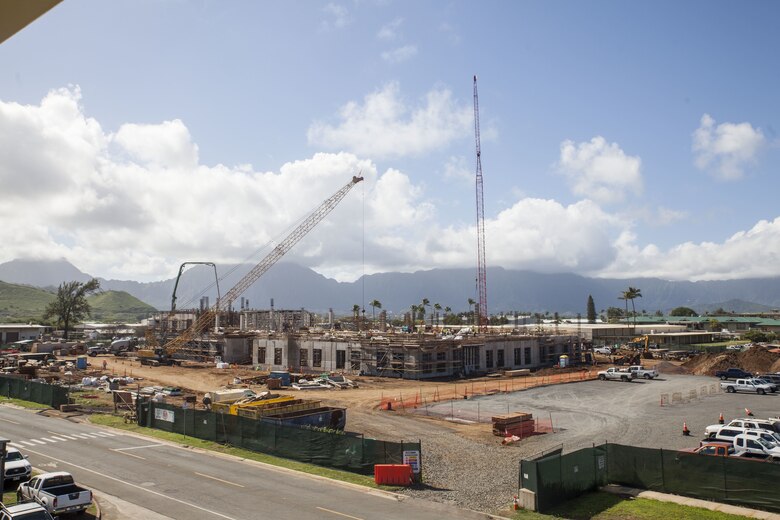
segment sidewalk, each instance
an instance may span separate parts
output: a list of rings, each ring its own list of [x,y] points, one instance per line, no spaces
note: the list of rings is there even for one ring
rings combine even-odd
[[[626,487],[615,485],[606,485],[599,490],[620,495],[626,495],[665,502],[671,502],[686,506],[697,507],[729,514],[738,515],[753,518],[771,520],[780,520],[780,514],[710,501],[686,497],[678,495],[657,492]]]

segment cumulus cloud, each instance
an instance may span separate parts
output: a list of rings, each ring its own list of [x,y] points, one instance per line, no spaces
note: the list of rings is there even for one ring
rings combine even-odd
[[[561,144],[559,166],[569,179],[572,191],[575,195],[593,200],[603,204],[622,202],[628,193],[640,194],[642,190],[641,159],[637,156],[627,156],[617,143],[608,143],[602,136],[596,136],[588,142],[576,143],[568,139]]]
[[[377,36],[378,40],[391,41],[395,41],[400,37],[399,30],[403,22],[403,18],[399,17],[385,25],[378,31]]]
[[[469,134],[473,118],[471,105],[456,104],[449,89],[435,89],[428,92],[422,106],[411,107],[400,97],[400,86],[396,83],[390,83],[383,88],[366,96],[362,104],[351,100],[338,111],[342,122],[336,126],[320,121],[315,122],[308,128],[308,140],[310,145],[347,151],[376,158],[415,156],[441,148],[453,141]]]
[[[353,21],[347,7],[341,4],[329,3],[322,9],[329,17],[321,22],[321,27],[326,30],[335,29],[341,29],[349,25]]]
[[[765,145],[766,140],[760,129],[756,129],[746,122],[737,124],[731,123],[722,123],[716,126],[715,121],[710,115],[704,114],[701,119],[699,128],[693,132],[693,149],[696,167],[709,171],[720,180],[737,180],[743,177],[745,166],[755,162],[759,151]]]
[[[418,51],[417,47],[414,45],[407,45],[388,51],[381,54],[383,60],[389,63],[395,64],[404,62],[410,59],[416,55]]]
[[[761,220],[749,230],[736,233],[721,243],[711,242],[687,242],[663,251],[655,245],[640,247],[635,236],[629,233],[623,236],[615,244],[617,255],[613,264],[601,270],[600,275],[606,277],[656,277],[673,280],[723,280],[756,277],[778,277],[777,259],[780,255],[780,217],[770,221]]]
[[[444,166],[444,178],[472,184],[475,182],[475,165],[471,164],[464,156],[450,156]]]

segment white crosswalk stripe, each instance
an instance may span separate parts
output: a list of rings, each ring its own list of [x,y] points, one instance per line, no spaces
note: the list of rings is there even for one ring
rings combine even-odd
[[[46,444],[45,442],[35,439],[30,439],[31,442],[42,445]]]
[[[52,438],[41,438],[41,440],[52,443],[58,442]]]
[[[9,446],[13,447],[17,449],[23,448],[24,447],[19,444],[17,444],[13,442],[9,442]]]
[[[22,443],[28,446],[35,446],[35,444],[31,442],[25,441],[19,441]]]
[[[67,441],[68,439],[62,436],[52,436],[51,438],[56,440],[59,441]]]
[[[77,438],[70,435],[61,434],[57,434],[60,436],[70,440],[74,440]]]

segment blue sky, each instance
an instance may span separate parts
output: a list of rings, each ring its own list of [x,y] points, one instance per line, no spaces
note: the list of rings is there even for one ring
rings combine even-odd
[[[777,56],[780,5],[775,2],[469,2],[357,1],[295,2],[65,1],[0,46],[0,182],[4,192],[2,243],[0,262],[24,256],[64,257],[93,275],[147,280],[171,277],[181,260],[238,261],[270,242],[362,168],[367,180],[288,258],[345,281],[369,272],[474,266],[476,257],[474,231],[472,76],[478,74],[489,266],[626,278],[719,279],[778,275],[780,231],[776,199],[780,119]]]

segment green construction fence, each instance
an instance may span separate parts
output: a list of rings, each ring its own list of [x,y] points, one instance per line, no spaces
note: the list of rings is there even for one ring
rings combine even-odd
[[[138,400],[138,425],[176,433],[294,460],[366,474],[373,474],[374,464],[402,464],[405,451],[415,451],[419,454],[417,461],[422,460],[421,442],[395,442],[365,438],[361,435],[274,424],[251,418],[202,410],[178,407],[149,400]]]
[[[0,375],[0,395],[10,398],[14,398],[48,405],[54,408],[59,408],[61,404],[68,404],[68,389],[64,387],[40,382],[34,382],[16,377]]]
[[[531,490],[536,494],[537,510],[543,512],[565,501],[607,484],[615,484],[725,503],[780,513],[780,495],[776,490],[780,475],[780,464],[760,459],[706,456],[672,450],[645,448],[608,443],[565,454],[557,454],[532,460],[521,460],[519,486]]]

